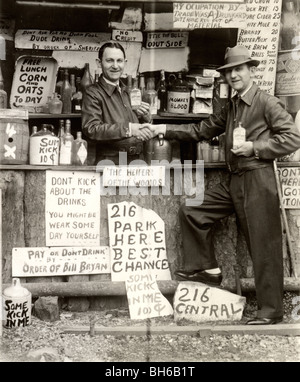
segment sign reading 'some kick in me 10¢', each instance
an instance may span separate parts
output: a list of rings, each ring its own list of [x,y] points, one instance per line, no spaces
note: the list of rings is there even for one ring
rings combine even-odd
[[[46,171],[46,201],[45,206],[46,210],[45,214],[46,218],[46,246],[100,246],[100,173],[78,171],[74,172],[70,171]]]

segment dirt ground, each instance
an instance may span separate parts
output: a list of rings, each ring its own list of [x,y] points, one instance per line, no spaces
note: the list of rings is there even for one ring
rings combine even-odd
[[[300,336],[278,336],[251,334],[245,335],[210,335],[201,337],[197,334],[193,335],[173,334],[151,334],[151,329],[157,326],[189,326],[202,325],[194,322],[174,322],[173,316],[159,317],[149,319],[148,324],[150,335],[131,335],[125,332],[117,335],[109,335],[99,334],[91,335],[88,331],[83,334],[70,334],[65,332],[65,328],[74,328],[80,326],[90,327],[91,319],[96,320],[96,328],[123,326],[121,327],[145,326],[145,320],[131,320],[127,309],[115,309],[103,311],[79,313],[61,311],[60,320],[51,323],[40,320],[33,316],[31,325],[24,328],[8,329],[3,328],[3,335],[0,341],[0,362],[100,362],[104,363],[125,362],[198,362],[300,362]],[[300,320],[296,320],[290,315],[294,307],[291,302],[295,295],[291,293],[285,293],[285,309],[284,324],[300,324]],[[249,296],[244,315],[251,316],[255,310],[255,300]],[[245,323],[246,317],[240,322],[233,323],[237,326]]]

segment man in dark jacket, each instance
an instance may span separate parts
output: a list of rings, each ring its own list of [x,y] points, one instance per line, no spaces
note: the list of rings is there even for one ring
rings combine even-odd
[[[83,98],[82,111],[82,129],[85,135],[92,140],[97,141],[97,162],[103,159],[110,159],[117,163],[119,152],[126,152],[128,156],[128,160],[138,159],[143,151],[143,140],[151,138],[151,133],[148,127],[143,128],[139,122],[148,122],[151,120],[149,110],[149,104],[143,102],[137,110],[133,111],[131,107],[129,95],[125,86],[120,79],[124,71],[126,61],[125,52],[122,46],[116,42],[107,42],[100,47],[99,54],[99,60],[102,70],[98,83],[91,85],[86,91]]]
[[[225,151],[226,163],[231,175],[229,184],[221,183],[214,188],[205,192],[203,204],[195,207],[182,206],[179,213],[182,231],[185,269],[174,272],[180,279],[207,283],[216,286],[221,284],[222,276],[213,251],[212,234],[212,227],[215,222],[235,212],[243,230],[253,263],[258,307],[257,317],[248,321],[249,325],[259,325],[274,324],[283,320],[283,264],[281,223],[279,203],[273,167],[273,160],[296,151],[300,146],[300,136],[291,116],[284,108],[279,99],[260,90],[254,82],[256,68],[260,62],[252,59],[247,49],[241,45],[226,49],[225,64],[217,70],[223,72],[228,83],[237,93],[222,110],[219,115],[212,115],[198,124],[178,125],[152,125],[154,134],[163,133],[167,139],[192,140],[198,141],[211,138],[225,132]],[[241,123],[246,130],[246,141],[233,150],[233,131]]]

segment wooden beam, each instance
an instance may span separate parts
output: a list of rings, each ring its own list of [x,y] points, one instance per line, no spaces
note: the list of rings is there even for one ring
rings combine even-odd
[[[90,281],[86,282],[78,282],[74,283],[62,282],[51,282],[47,283],[43,282],[39,283],[27,283],[23,285],[31,292],[33,297],[48,296],[71,297],[79,297],[86,296],[84,297],[97,296],[126,296],[126,291],[125,282],[97,281]],[[157,283],[160,290],[163,295],[173,295],[180,281],[173,280],[161,281],[160,279]],[[299,279],[293,278],[284,278],[284,291],[291,291],[300,292],[300,286]],[[246,278],[248,279],[241,279],[241,286],[242,292],[251,292],[255,291],[254,279]],[[236,288],[234,280],[228,280],[230,281],[225,281],[223,287],[227,290],[236,293]],[[5,288],[9,286],[8,284],[2,286]]]
[[[200,337],[205,337],[213,335],[222,335],[226,336],[231,335],[265,335],[288,336],[300,336],[300,324],[290,324],[262,325],[257,325],[253,326],[241,324],[237,325],[218,325],[214,326],[210,325],[192,326],[150,326],[150,335],[197,335]],[[144,325],[142,326],[135,326],[131,327],[127,326],[105,327],[96,325],[93,332],[94,335],[132,335],[145,336],[149,331],[149,327]],[[90,326],[77,326],[73,327],[65,327],[62,329],[64,334],[78,334],[76,335],[90,333]]]

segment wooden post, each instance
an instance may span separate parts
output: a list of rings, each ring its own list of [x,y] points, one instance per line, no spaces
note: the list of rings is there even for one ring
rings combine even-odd
[[[2,189],[0,189],[0,300],[1,304],[0,309],[1,309],[0,314],[0,337],[2,337],[3,320],[2,313],[3,309],[2,294]]]

